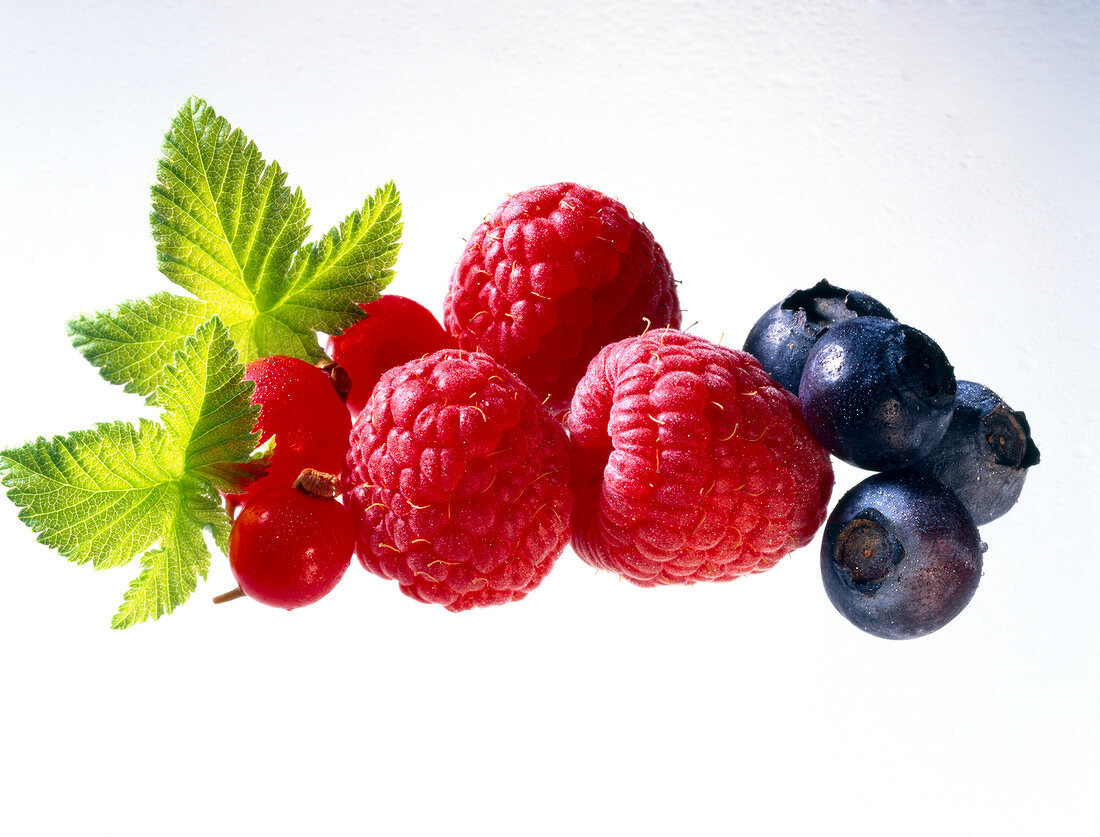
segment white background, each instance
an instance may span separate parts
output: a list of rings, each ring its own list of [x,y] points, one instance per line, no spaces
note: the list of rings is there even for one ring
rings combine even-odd
[[[95,574],[39,546],[7,500],[0,501],[4,601],[0,612],[0,831],[10,834],[803,834],[821,831],[962,834],[1074,834],[1100,779],[1100,584],[1094,534],[1097,485],[1098,132],[1100,16],[1096,3],[472,3],[20,2],[0,1],[0,278],[4,294],[2,447],[146,412],[139,400],[104,382],[67,343],[68,318],[173,287],[157,272],[147,216],[160,140],[181,103],[200,94],[286,169],[309,203],[318,236],[390,178],[403,192],[406,235],[392,291],[416,298],[437,312],[465,235],[510,192],[557,180],[577,180],[619,197],[654,233],[670,257],[691,331],[739,347],[756,316],[787,293],[823,278],[871,293],[941,343],[961,377],[986,382],[1029,416],[1043,457],[1012,514],[984,528],[986,572],[970,608],[937,635],[901,644],[865,636],[832,610],[820,586],[817,540],[764,575],[715,586],[644,590],[590,569],[568,550],[544,584],[520,604],[456,615],[411,600],[356,565],[328,600],[291,614],[243,601],[215,608],[209,598],[234,586],[225,560],[217,555],[209,578],[175,615],[120,633],[107,625],[137,567]],[[838,466],[835,498],[861,477]]]

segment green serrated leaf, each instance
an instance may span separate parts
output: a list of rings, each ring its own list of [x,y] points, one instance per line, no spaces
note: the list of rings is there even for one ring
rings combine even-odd
[[[309,232],[308,209],[299,189],[291,191],[277,162],[266,164],[255,145],[200,99],[191,99],[182,107],[166,137],[153,194],[151,221],[161,270],[170,280],[211,305],[230,329],[245,362],[262,355],[287,354],[310,361],[320,355],[315,332],[336,333],[362,316],[357,304],[375,299],[392,278],[402,229],[400,199],[394,184],[386,184],[315,244],[303,244]]]
[[[162,531],[166,509],[173,504],[178,473],[173,470],[170,441],[161,427],[143,419],[137,427],[124,422],[97,425],[94,429],[37,441],[0,453],[0,480],[8,489],[8,497],[20,508],[19,518],[38,534],[38,540],[75,563],[91,562],[96,569],[120,566],[156,541]]]
[[[395,185],[391,182],[366,199],[362,208],[354,212],[319,241],[302,248],[291,269],[288,288],[274,314],[296,329],[308,329],[320,312],[324,312],[325,333],[336,333],[355,322],[361,315],[357,303],[374,300],[393,278],[392,268],[398,253],[402,228],[400,199]]]
[[[188,513],[204,530],[211,532],[215,543],[223,554],[228,555],[228,543],[233,521],[226,511],[221,494],[204,478],[187,476],[181,482],[183,489],[183,497],[189,502]],[[274,445],[269,443],[254,452],[252,463],[265,468]],[[248,474],[252,480],[262,475],[262,472]]]
[[[202,533],[202,522],[193,515],[188,496],[180,491],[157,548],[149,550],[141,557],[141,572],[131,583],[122,604],[112,620],[111,628],[126,628],[161,616],[171,612],[195,591],[199,577],[206,579],[210,561]],[[223,510],[220,516],[225,519]]]
[[[262,311],[270,288],[278,284],[309,232],[308,211],[300,190],[291,191],[285,184],[286,176],[277,163],[266,164],[255,145],[200,99],[192,98],[181,108],[164,140],[163,156],[157,167],[158,182],[153,188],[152,226],[161,271],[171,280],[199,298],[216,304],[229,322],[249,316],[258,300]]]
[[[313,331],[303,332],[294,329],[271,313],[264,313],[259,315],[248,324],[248,328],[242,333],[234,332],[234,339],[243,355],[252,354],[256,356],[281,355],[299,358],[311,363],[315,363],[326,358]]]
[[[110,311],[77,317],[68,324],[68,331],[75,347],[112,383],[123,385],[127,391],[146,396],[149,403],[155,403],[153,395],[165,367],[183,346],[185,339],[213,315],[213,306],[198,299],[162,292],[146,299],[125,302]]]
[[[106,379],[152,399],[160,371],[197,324],[216,314],[226,324],[243,363],[262,356],[282,354],[313,362],[324,358],[316,333],[338,334],[363,316],[358,304],[375,300],[392,279],[402,231],[400,195],[392,182],[382,187],[317,242],[307,245],[308,209],[300,191],[286,187],[286,175],[276,162],[266,163],[253,142],[199,98],[192,98],[181,107],[165,139],[152,192],[151,225],[161,272],[194,297],[159,293],[148,299],[125,303],[116,310],[76,318],[69,327],[74,344]]]
[[[166,368],[162,381],[156,392],[156,401],[165,407],[163,422],[180,455],[180,471],[203,477],[219,489],[229,491],[238,485],[237,480],[246,475],[254,479],[264,463],[252,460],[252,453],[260,439],[253,432],[260,408],[251,403],[252,382],[243,380],[243,370],[233,343],[219,318],[215,317],[196,330]]]
[[[38,534],[38,539],[70,560],[100,569],[126,564],[142,553],[142,571],[134,581],[113,624],[121,628],[170,612],[190,595],[210,563],[202,532],[209,529],[220,546],[227,545],[230,521],[220,502],[218,488],[233,488],[236,475],[259,476],[271,446],[256,451],[256,435],[251,432],[260,409],[250,403],[251,383],[243,381],[243,370],[225,325],[216,316],[199,326],[173,356],[154,397],[164,409],[162,425],[142,419],[137,426],[121,422],[107,424],[0,452],[0,480],[8,489],[8,497],[21,508],[20,518]]]

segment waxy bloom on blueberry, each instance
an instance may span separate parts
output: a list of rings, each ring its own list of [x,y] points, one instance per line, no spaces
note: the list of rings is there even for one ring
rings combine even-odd
[[[857,485],[839,500],[825,526],[821,552],[821,570],[825,589],[833,605],[854,625],[878,637],[893,639],[914,638],[940,629],[958,615],[970,601],[980,583],[984,548],[970,515],[955,495],[935,480],[909,471],[875,474]]]
[[[1015,504],[1022,490],[1028,469],[1039,462],[1040,454],[1032,438],[1025,413],[1011,409],[995,392],[983,385],[968,381],[959,381],[954,412],[944,437],[930,453],[914,465],[914,469],[933,477],[955,492],[979,526],[1001,517]]]
[[[921,331],[893,320],[876,317],[858,317],[832,327],[814,344],[802,374],[799,393],[803,416],[814,437],[834,455],[855,466],[872,470],[887,470],[903,467],[927,455],[944,436],[955,404],[956,382],[953,369],[940,347]]]
[[[763,314],[749,331],[743,349],[757,358],[766,373],[797,396],[802,372],[813,344],[832,326],[859,316],[874,316],[893,319],[893,314],[881,302],[866,294],[837,287],[823,279],[811,288],[794,291]]]

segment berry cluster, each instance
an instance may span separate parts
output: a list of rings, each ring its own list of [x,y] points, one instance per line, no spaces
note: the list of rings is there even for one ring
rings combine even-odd
[[[230,562],[240,587],[235,593],[289,609],[317,600],[335,586],[355,554],[366,570],[397,582],[405,595],[455,611],[519,600],[540,584],[570,542],[581,559],[643,587],[725,580],[763,571],[811,540],[826,518],[833,482],[830,454],[860,467],[883,471],[844,496],[826,523],[822,565],[829,597],[857,625],[881,636],[913,636],[939,628],[962,609],[978,584],[982,547],[974,525],[1000,515],[1015,502],[1027,467],[1039,460],[1024,417],[978,384],[957,383],[942,350],[926,335],[898,322],[879,301],[823,283],[792,294],[761,317],[741,351],[681,332],[675,281],[661,246],[621,203],[590,189],[565,182],[512,195],[473,232],[456,266],[444,304],[444,329],[427,308],[392,294],[363,305],[364,319],[326,344],[333,361],[321,369],[289,358],[262,358],[246,370],[261,410],[256,430],[276,441],[268,475],[226,500],[238,510],[230,543]]]
[[[269,605],[290,609],[315,602],[330,592],[346,572],[354,551],[356,526],[350,510],[336,498],[341,491],[339,477],[346,465],[353,417],[357,415],[383,371],[414,356],[453,344],[431,313],[410,299],[389,295],[362,306],[365,316],[347,331],[330,339],[328,349],[335,361],[318,366],[287,356],[263,357],[246,365],[244,378],[254,383],[252,401],[261,407],[255,430],[265,442],[274,439],[275,447],[265,476],[240,488],[240,493],[225,496],[228,509],[236,513],[229,542],[229,560],[238,588],[214,599],[219,602],[245,595]]]
[[[862,481],[841,498],[826,522],[820,559],[823,581],[830,600],[853,624],[877,636],[898,639],[924,635],[947,624],[970,602],[980,580],[984,548],[976,527],[1002,516],[1017,501],[1028,468],[1040,461],[1026,418],[984,385],[955,379],[954,370],[939,346],[923,332],[897,321],[884,305],[866,295],[837,288],[824,281],[811,288],[794,292],[764,314],[753,327],[744,345],[773,377],[792,384],[811,434],[832,454],[856,467],[881,472]]]

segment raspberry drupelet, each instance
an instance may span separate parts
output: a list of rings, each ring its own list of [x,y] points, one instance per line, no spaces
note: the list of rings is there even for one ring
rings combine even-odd
[[[453,611],[520,600],[543,580],[567,545],[572,503],[566,435],[527,386],[488,355],[455,349],[439,351],[385,372],[352,429],[343,498],[357,525],[356,555],[368,570],[399,583],[403,592],[419,601],[440,604]]]
[[[787,553],[809,542],[824,519],[834,479],[829,456],[807,431],[794,397],[771,379],[749,354],[673,330],[659,330],[606,346],[593,360],[577,388],[567,421],[574,464],[575,505],[571,541],[579,556],[595,567],[610,570],[641,586],[727,580],[771,568]]]
[[[597,191],[571,182],[532,188],[511,197],[474,230],[453,273],[445,303],[444,324],[463,349],[485,351],[513,371],[554,411],[564,410],[590,359],[606,344],[644,331],[648,327],[680,326],[680,310],[672,272],[664,252],[646,226],[634,219],[622,203]]]

